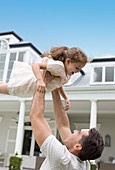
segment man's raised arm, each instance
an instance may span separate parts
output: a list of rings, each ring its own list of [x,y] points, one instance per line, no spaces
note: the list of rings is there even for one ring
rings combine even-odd
[[[44,118],[44,95],[46,94],[42,93],[39,93],[41,92],[36,91],[34,96],[33,99],[31,109],[30,116],[32,127],[34,134],[36,140],[39,146],[43,145],[42,144],[48,136],[52,134],[52,132],[47,122]]]
[[[54,113],[57,127],[62,140],[63,141],[67,139],[71,134],[69,122],[68,116],[67,115],[62,104],[62,101],[61,101],[59,93],[57,89],[52,92],[52,93],[54,108]]]
[[[36,91],[34,96],[33,99],[31,107],[30,117],[33,131],[34,133],[35,138],[39,146],[43,145],[42,144],[48,136],[52,134],[52,132],[47,122],[44,118],[44,104],[45,100],[44,98],[45,94],[43,93],[39,93],[41,92]],[[42,75],[44,82],[46,85],[51,81],[56,78],[60,78],[59,77],[53,76],[48,72],[44,71]]]

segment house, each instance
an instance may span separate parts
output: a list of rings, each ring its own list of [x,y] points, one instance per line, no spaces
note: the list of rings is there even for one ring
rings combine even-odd
[[[88,128],[97,127],[100,131],[104,139],[105,144],[105,148],[103,153],[101,157],[96,161],[107,162],[111,162],[115,157],[115,149],[114,145],[115,141],[115,137],[114,133],[115,125],[114,121],[115,119],[115,56],[105,56],[96,58],[90,63],[85,66],[81,71],[81,72],[73,75],[68,83],[64,87],[68,97],[71,103],[71,107],[67,113],[69,117],[70,121],[71,130],[84,128]],[[32,98],[19,98],[19,97],[0,94],[0,153],[7,153],[6,161],[4,165],[8,166],[10,156],[17,152],[23,158],[23,162],[22,166],[26,168],[31,168],[35,169],[37,164],[37,160],[38,156],[43,156],[36,142],[33,134],[29,116],[31,106]],[[0,81],[8,82],[12,68],[14,60],[25,62],[31,65],[36,62],[41,62],[41,52],[31,43],[26,42],[21,39],[16,33],[11,31],[12,32],[8,32],[0,33]],[[56,126],[53,113],[53,106],[51,94],[47,92],[45,99],[45,117],[49,124],[55,136],[59,137]],[[1,162],[1,167],[3,164]]]

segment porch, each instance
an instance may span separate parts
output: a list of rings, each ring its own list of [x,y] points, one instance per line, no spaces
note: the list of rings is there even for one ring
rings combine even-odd
[[[102,157],[98,159],[98,162],[108,162],[109,157],[115,157],[115,147],[114,149],[115,137],[114,133],[115,125],[114,121],[115,119],[115,92],[114,88],[109,88],[111,89],[106,88],[103,90],[100,88],[95,89],[93,86],[91,90],[91,86],[87,91],[79,87],[79,88],[66,89],[69,98],[71,103],[71,108],[67,113],[69,117],[70,121],[71,130],[85,128],[93,127],[97,126],[101,133],[103,137],[105,143],[105,137],[109,135],[111,140],[110,145],[105,147]],[[0,150],[4,151],[8,153],[16,153],[13,151],[18,150],[19,155],[27,155],[29,160],[33,157],[35,150],[35,141],[34,137],[32,133],[32,129],[30,123],[29,117],[32,99],[28,99],[22,100],[18,97],[2,95],[0,93],[0,114],[1,118],[0,125],[0,132],[2,137],[0,143]],[[53,119],[54,122],[53,105],[51,95],[47,94],[45,97],[45,117],[48,119],[50,124]],[[30,142],[29,149],[27,145],[25,146],[25,150],[23,151],[24,142],[28,140]],[[51,128],[56,134],[55,122],[51,123]],[[19,120],[20,121],[16,122],[16,116],[19,111],[20,113]],[[36,166],[31,167],[30,165],[31,161],[27,162],[27,168],[32,168]],[[28,139],[26,136],[27,133]]]

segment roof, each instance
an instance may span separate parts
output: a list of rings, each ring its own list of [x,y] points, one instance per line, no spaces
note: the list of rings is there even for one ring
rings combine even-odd
[[[4,35],[8,35],[12,34],[13,35],[18,39],[20,40],[18,41],[22,41],[24,40],[15,33],[16,32],[10,31],[8,32],[6,32],[0,33],[0,36]]]
[[[42,55],[42,54],[32,43],[28,42],[20,42],[22,43],[10,44],[9,43],[10,48],[14,48],[23,47],[30,47],[40,55]]]
[[[22,38],[17,35],[14,31],[8,31],[10,32],[6,32],[0,33],[0,36],[4,35],[8,35],[12,34],[13,35],[17,38],[19,38],[17,39],[21,42],[13,44],[9,44],[10,48],[15,48],[26,47],[30,47],[36,52],[40,55],[42,55],[42,54],[32,43],[28,42],[24,42]]]
[[[96,58],[91,61],[91,63],[94,62],[108,62],[115,61],[115,56],[111,57],[107,57],[109,56],[106,57]]]

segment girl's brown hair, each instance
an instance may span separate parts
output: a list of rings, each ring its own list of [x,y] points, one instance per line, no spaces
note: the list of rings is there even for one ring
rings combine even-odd
[[[53,47],[50,51],[50,53],[46,52],[45,54],[44,52],[42,56],[45,57],[47,56],[48,58],[49,56],[52,57],[54,60],[58,60],[63,62],[64,63],[67,58],[70,58],[71,60],[71,62],[81,62],[85,64],[89,61],[88,60],[87,56],[80,48],[76,47],[69,48],[65,46],[62,46],[58,47]]]

